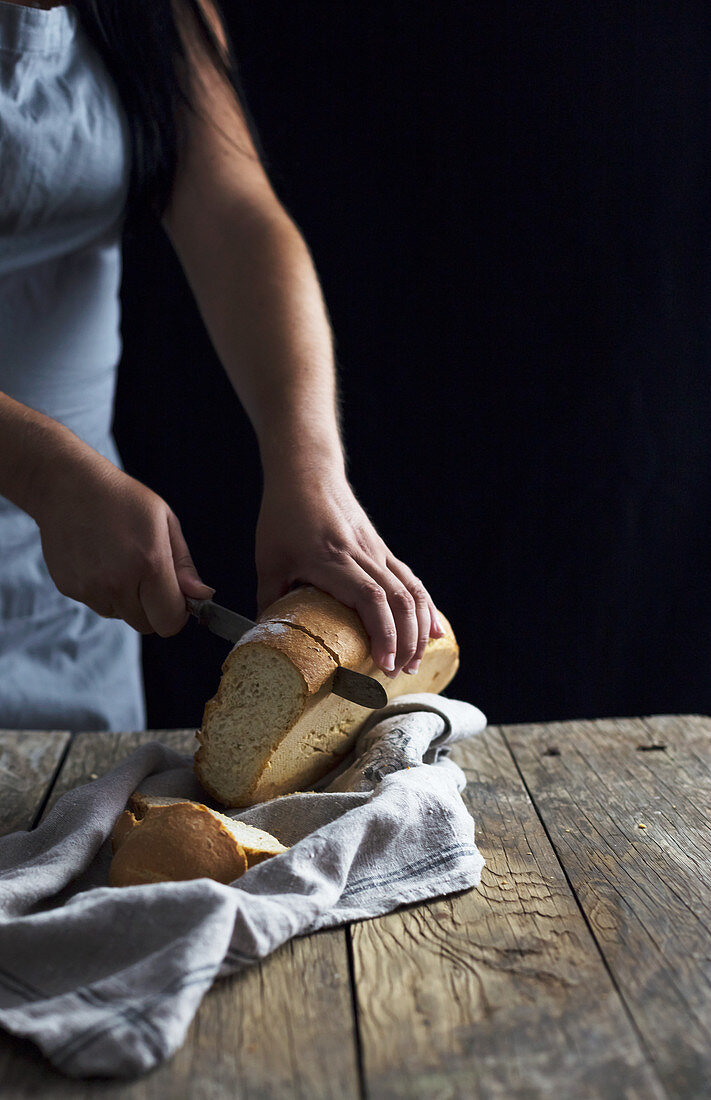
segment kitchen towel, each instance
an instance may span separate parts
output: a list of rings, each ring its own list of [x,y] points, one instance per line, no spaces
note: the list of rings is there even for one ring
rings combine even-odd
[[[478,885],[484,861],[476,846],[474,823],[461,798],[466,777],[448,757],[451,744],[483,731],[486,717],[472,704],[428,693],[401,696],[370,716],[349,759],[314,791],[284,796],[230,815],[275,834],[290,850],[251,868],[231,886],[204,879],[120,888],[107,887],[111,829],[133,791],[191,798],[216,806],[194,779],[191,758],[153,741],[138,749],[105,776],[64,794],[37,828],[0,837],[0,1027],[34,1041],[56,1068],[70,1076],[130,1077],[152,1069],[178,1050],[203,996],[214,980],[259,962],[291,937],[390,911],[395,907]]]

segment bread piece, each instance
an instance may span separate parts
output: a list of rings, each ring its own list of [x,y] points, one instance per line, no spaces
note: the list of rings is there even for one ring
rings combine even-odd
[[[292,591],[269,606],[253,629],[244,634],[225,659],[217,694],[205,705],[194,769],[201,784],[219,801],[230,807],[246,806],[295,790],[307,789],[330,770],[349,751],[371,711],[329,692],[334,672],[339,665],[375,677],[385,688],[389,699],[405,694],[442,691],[455,675],[459,662],[457,641],[445,616],[438,612],[446,633],[440,638],[429,638],[418,673],[390,678],[372,660],[369,637],[357,613],[321,590],[307,584]]]
[[[136,793],[130,798],[129,807],[118,819],[112,834],[113,859],[110,867],[109,882],[111,886],[123,886],[208,877],[227,884],[239,877],[251,866],[287,850],[275,837],[190,800],[141,795]]]
[[[125,886],[208,877],[226,884],[241,876],[247,869],[247,860],[244,850],[235,840],[232,834],[210,810],[197,804],[176,804],[153,809],[132,824],[124,818],[117,841],[118,845],[110,866],[109,881],[110,886]]]
[[[271,834],[225,815],[213,809],[209,809],[210,813],[217,818],[232,835],[237,843],[243,848],[247,859],[248,868],[265,860],[289,850]],[[164,806],[180,804],[205,808],[202,804],[186,799],[144,795],[137,792],[130,797],[129,805],[139,819],[154,809],[159,809]]]
[[[115,824],[111,838],[112,851],[114,855],[129,833],[137,823],[137,819],[130,810],[125,810],[120,816]]]

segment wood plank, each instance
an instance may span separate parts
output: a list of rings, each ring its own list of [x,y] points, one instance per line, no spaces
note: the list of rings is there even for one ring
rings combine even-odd
[[[131,1083],[71,1080],[54,1071],[31,1045],[0,1033],[0,1093],[4,1100],[28,1100],[39,1095],[77,1100],[109,1095],[129,1100],[257,1100],[354,1098],[360,1096],[346,934],[341,928],[292,941],[258,967],[219,982],[206,994],[184,1044],[171,1061],[147,1076]],[[106,772],[140,744],[156,738],[185,753],[194,749],[194,729],[117,734],[77,734],[47,808],[66,790]]]
[[[584,911],[659,1074],[671,1096],[689,1098],[711,1096],[711,719],[697,716],[660,716],[651,718],[508,727],[503,731]]]
[[[68,731],[0,730],[0,836],[14,831],[30,828],[52,782],[71,737]]]
[[[366,1091],[369,1098],[476,1098],[621,1097],[649,1100],[665,1095],[647,1063],[645,1055],[498,730],[490,727],[482,736],[457,747],[453,756],[467,771],[466,802],[476,821],[478,844],[487,861],[480,888],[425,905],[414,906],[352,927],[358,1013]]]
[[[62,794],[108,772],[140,746],[156,739],[181,753],[193,753],[195,746],[195,732],[193,728],[150,731],[135,731],[118,733],[90,732],[75,734],[71,748],[52,789],[43,817],[49,812]]]

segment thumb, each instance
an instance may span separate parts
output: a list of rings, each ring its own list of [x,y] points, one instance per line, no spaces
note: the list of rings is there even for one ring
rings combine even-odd
[[[177,518],[172,512],[168,514],[168,526],[175,573],[181,591],[184,595],[200,599],[212,598],[216,590],[202,582],[192,559],[179,522]]]

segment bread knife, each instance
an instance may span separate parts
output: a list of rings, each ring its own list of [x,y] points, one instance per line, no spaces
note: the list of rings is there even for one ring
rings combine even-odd
[[[208,599],[203,600],[186,597],[187,607],[201,625],[205,625],[213,633],[225,639],[235,643],[249,630],[259,624]],[[330,691],[335,694],[370,709],[378,709],[386,705],[388,700],[385,688],[375,678],[339,666],[335,672]]]

